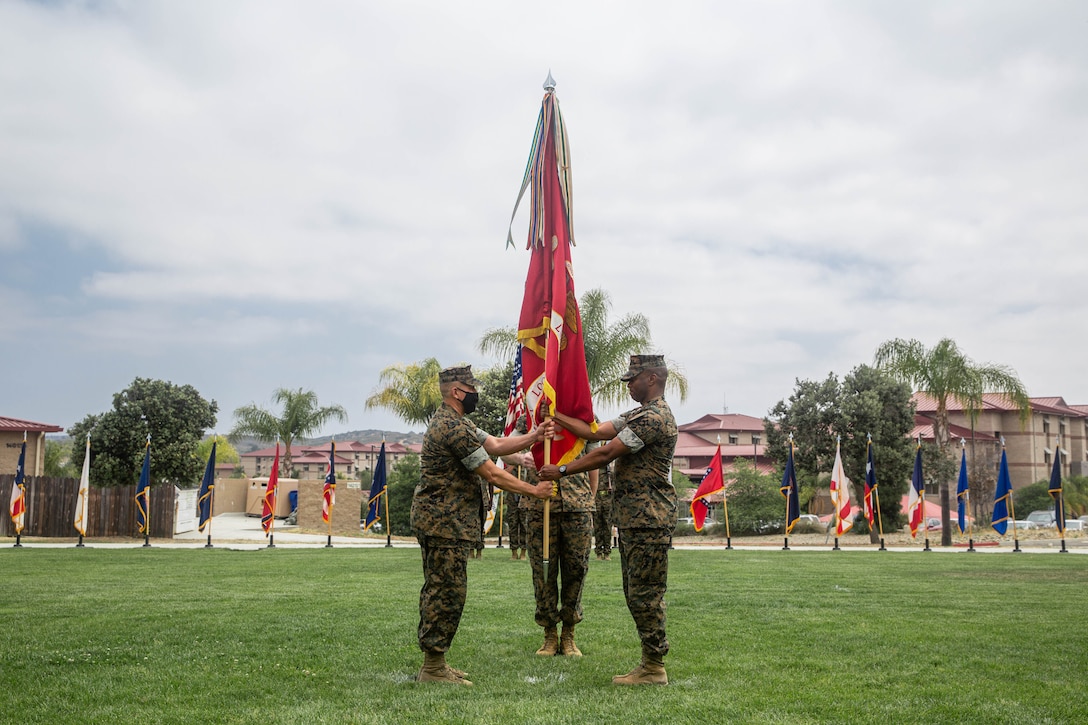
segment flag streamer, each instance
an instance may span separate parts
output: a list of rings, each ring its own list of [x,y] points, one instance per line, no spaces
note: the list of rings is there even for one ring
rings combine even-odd
[[[697,532],[701,532],[704,526],[706,517],[709,510],[705,500],[714,494],[724,490],[724,482],[721,461],[721,448],[719,443],[713,458],[705,473],[704,477],[692,499],[690,509],[694,523],[694,527]]]

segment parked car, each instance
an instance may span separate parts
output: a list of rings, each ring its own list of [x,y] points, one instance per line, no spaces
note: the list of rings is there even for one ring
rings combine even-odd
[[[1066,520],[1065,525],[1065,530],[1068,532],[1080,532],[1084,530],[1085,522],[1079,519],[1075,519],[1073,520]]]
[[[1025,519],[1034,523],[1040,528],[1056,527],[1056,519],[1054,511],[1050,510],[1038,510],[1030,513]]]
[[[1024,520],[1017,520],[1013,522],[1015,529],[1020,530],[1029,530],[1038,529],[1039,527],[1034,521]]]
[[[940,519],[935,517],[930,517],[926,519],[926,531],[942,531],[942,524]]]
[[[827,530],[827,524],[823,523],[817,515],[811,514],[801,514],[793,529],[793,533],[825,533]]]

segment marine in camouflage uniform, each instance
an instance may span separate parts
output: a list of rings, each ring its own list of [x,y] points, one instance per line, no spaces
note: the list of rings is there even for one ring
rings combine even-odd
[[[615,684],[668,684],[663,659],[669,650],[665,626],[668,553],[677,512],[676,493],[671,481],[671,470],[677,435],[675,419],[663,395],[667,372],[663,355],[632,355],[628,372],[620,378],[627,382],[630,394],[641,406],[603,425],[594,434],[585,424],[562,415],[556,416],[560,423],[581,437],[609,440],[608,444],[568,466],[545,466],[540,473],[541,479],[550,480],[616,460],[613,487],[613,520],[618,529],[624,595],[642,644],[642,662],[628,674],[614,676]]]
[[[461,671],[446,666],[445,656],[457,631],[467,595],[467,559],[481,538],[488,492],[484,481],[500,488],[530,495],[547,496],[552,488],[526,484],[496,466],[489,456],[515,452],[543,437],[544,432],[501,439],[490,436],[463,416],[475,409],[477,383],[469,366],[442,369],[439,378],[444,402],[428,424],[421,450],[421,480],[415,489],[411,510],[411,524],[421,548],[424,580],[420,593],[418,641],[425,658],[418,680],[471,684]]]
[[[594,549],[598,560],[610,560],[610,555],[612,548],[612,483],[612,472],[609,467],[600,469],[598,490],[595,499],[593,517],[593,525]]]
[[[559,654],[570,656],[582,656],[574,640],[575,626],[584,619],[581,599],[585,578],[588,573],[592,531],[592,514],[598,471],[570,475],[558,482],[558,493],[549,500],[549,565],[546,577],[543,562],[544,500],[524,497],[521,505],[527,512],[527,538],[536,605],[534,620],[545,630],[544,644],[536,653],[543,656]],[[586,452],[600,444],[591,441],[586,446]],[[562,622],[562,635],[557,630],[557,625]],[[532,480],[537,480],[534,472],[529,468]]]
[[[527,548],[526,537],[525,511],[520,505],[522,498],[519,494],[505,493],[504,515],[509,545],[513,559],[523,558],[524,553]],[[519,478],[526,480],[525,474],[520,472]]]

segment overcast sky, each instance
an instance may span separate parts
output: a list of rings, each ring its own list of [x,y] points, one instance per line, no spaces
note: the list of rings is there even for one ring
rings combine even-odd
[[[679,423],[724,410],[761,417],[801,379],[847,374],[890,338],[916,338],[928,346],[951,336],[974,361],[1005,364],[1017,371],[1031,394],[1088,403],[1085,281],[1088,271],[1088,2],[1029,2],[409,2],[146,1],[0,2],[0,415],[66,426],[110,408],[113,396],[139,376],[192,385],[220,406],[218,431],[230,430],[234,409],[247,403],[269,406],[276,387],[313,389],[323,404],[341,403],[351,419],[323,430],[413,429],[389,413],[364,409],[382,367],[430,358],[482,368],[501,362],[476,351],[485,329],[516,324],[528,262],[525,213],[514,221],[515,250],[504,246],[549,69],[554,77],[572,148],[576,288],[608,290],[617,316],[636,311],[648,315],[657,350],[681,364],[690,382],[689,399],[672,401]]]

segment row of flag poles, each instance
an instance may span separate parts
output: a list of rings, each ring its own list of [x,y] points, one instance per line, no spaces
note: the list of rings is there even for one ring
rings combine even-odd
[[[197,495],[198,531],[207,534],[206,547],[212,547],[211,532],[214,498],[217,439],[213,443]],[[144,546],[150,546],[150,500],[151,436],[148,434],[135,498],[137,532],[144,535]],[[9,510],[16,536],[15,547],[21,547],[21,534],[24,528],[26,512],[25,485],[25,464],[27,436],[25,430],[11,493]],[[381,520],[379,504],[385,500],[385,520],[389,517],[385,442],[383,439],[374,471],[368,510],[364,525],[367,531],[377,521]],[[89,433],[86,439],[84,460],[77,495],[73,524],[79,535],[77,547],[83,547],[88,522],[89,480],[91,443]],[[274,515],[277,497],[280,449],[277,441],[274,460],[262,503],[261,527],[269,541],[269,547],[274,547]],[[331,521],[335,498],[336,477],[335,470],[335,440],[330,447],[328,467],[322,493],[322,520],[328,527],[327,547],[332,547]],[[387,528],[387,546],[391,546],[391,534]]]
[[[841,459],[841,439],[837,439],[835,456],[830,483],[830,496],[834,511],[835,550],[840,550],[838,539],[852,528],[854,515],[850,499],[850,479],[846,476]],[[709,509],[706,501],[710,496],[724,491],[725,485],[721,463],[721,445],[719,436],[718,446],[702,481],[693,496],[690,508],[696,532],[703,530]],[[1002,452],[996,488],[991,527],[1004,537],[1010,520],[1015,521],[1010,477],[1004,439],[1002,439]],[[785,501],[785,541],[783,549],[789,549],[789,536],[800,517],[798,489],[794,464],[794,442],[790,433],[787,458],[779,490]],[[925,491],[922,462],[921,442],[918,438],[908,500],[907,518],[912,538],[925,529]],[[879,531],[880,550],[886,550],[880,513],[877,483],[874,464],[872,437],[868,435],[867,454],[862,512],[871,529],[876,525]],[[970,504],[965,440],[961,438],[961,460],[957,485],[957,523],[961,534],[968,533],[969,551],[974,551],[971,520],[967,513]],[[1060,444],[1056,440],[1054,460],[1048,487],[1049,494],[1054,501],[1056,528],[1062,536],[1061,551],[1066,553],[1064,504],[1061,475]],[[727,497],[723,496],[723,510],[727,549],[731,549]],[[1014,551],[1021,551],[1014,525]],[[930,550],[928,537],[925,537],[925,550]]]

